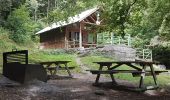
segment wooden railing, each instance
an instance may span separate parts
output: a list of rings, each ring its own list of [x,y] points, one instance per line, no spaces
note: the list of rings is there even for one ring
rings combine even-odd
[[[152,50],[148,49],[137,48],[136,51],[136,59],[139,59],[152,61],[153,60],[152,57]]]
[[[74,41],[67,41],[65,45],[67,45],[64,47],[69,48],[75,48],[79,46],[79,41],[78,41],[72,40]]]
[[[112,33],[104,33],[100,34],[100,32],[97,36],[97,45],[101,45],[112,44],[119,45],[123,44],[129,46],[133,47],[132,46],[132,41],[133,41],[130,35],[131,34],[126,34],[123,39],[121,36],[114,36],[114,34]],[[142,60],[148,60],[152,61],[152,50],[148,49],[137,48],[136,51],[136,58]]]
[[[113,44],[117,45],[117,44],[121,45],[119,44],[124,44],[130,46],[131,46],[131,36],[128,34],[123,37],[125,38],[123,38],[120,36],[114,36],[114,34],[112,33],[101,33],[103,34],[99,33],[97,36],[97,43],[98,45]]]
[[[79,41],[67,41],[65,45],[66,48],[75,48],[79,47]],[[96,47],[97,44],[95,43],[90,43],[84,42],[83,41],[82,46],[86,48],[92,47]]]

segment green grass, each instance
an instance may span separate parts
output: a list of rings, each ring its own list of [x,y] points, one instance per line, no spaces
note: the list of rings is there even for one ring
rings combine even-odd
[[[49,61],[72,61],[68,63],[68,66],[71,67],[75,67],[75,69],[71,72],[80,72],[80,69],[77,64],[75,58],[76,60],[76,55],[72,54],[63,54],[65,53],[61,54],[56,55],[58,54],[50,54],[39,51],[40,52],[37,52],[29,54],[29,63],[37,63],[42,62],[46,61],[44,62]]]
[[[114,60],[110,58],[106,58],[102,56],[87,56],[85,57],[81,57],[81,61],[83,64],[91,69],[98,69],[98,64],[92,62],[103,61],[112,61]]]
[[[107,58],[100,56],[88,56],[86,57],[82,57],[82,59],[81,59],[84,64],[85,65],[91,69],[98,69],[99,67],[99,65],[92,62],[99,61],[115,61],[112,59]],[[132,74],[125,73],[122,73],[118,74],[114,74],[115,78],[125,80],[129,80],[127,81],[133,82],[137,84],[139,83],[140,79],[140,77],[133,77]],[[166,86],[170,85],[170,77],[169,75],[161,74],[159,75],[157,75],[157,80],[158,84],[162,86]],[[149,85],[154,84],[153,77],[149,76],[146,76],[144,80],[144,84]],[[120,69],[124,70],[127,69],[133,69],[127,66],[122,66],[117,69]],[[111,76],[107,75],[105,75],[109,77]]]

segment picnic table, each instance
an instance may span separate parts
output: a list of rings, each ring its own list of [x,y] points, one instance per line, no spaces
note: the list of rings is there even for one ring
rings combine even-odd
[[[69,66],[67,64],[72,61],[48,61],[46,62],[40,62],[41,65],[43,65],[49,75],[56,75],[57,71],[62,70],[66,70],[70,78],[71,77],[72,77],[70,70],[71,69],[75,68],[73,67],[67,67]]]
[[[110,74],[111,79],[114,84],[117,84],[114,78],[113,74],[122,73],[131,73],[135,78],[135,76],[139,76],[140,77],[139,88],[144,88],[144,80],[145,76],[152,76],[153,78],[154,83],[156,86],[156,88],[158,84],[157,83],[157,79],[156,75],[159,75],[157,74],[164,72],[168,72],[166,71],[155,71],[153,67],[153,64],[155,64],[155,62],[145,61],[117,61],[109,62],[105,62],[101,61],[103,62],[92,62],[97,64],[99,65],[99,69],[97,70],[88,70],[93,74],[97,74],[96,81],[95,79],[95,84],[98,84],[99,83],[99,79],[101,74]],[[129,66],[131,69],[124,70],[117,70],[116,68],[120,67],[124,67],[121,65],[124,65]],[[103,67],[107,67],[107,70],[103,70]],[[149,67],[150,70],[146,69],[146,67]],[[134,70],[130,70],[132,69],[133,69]]]

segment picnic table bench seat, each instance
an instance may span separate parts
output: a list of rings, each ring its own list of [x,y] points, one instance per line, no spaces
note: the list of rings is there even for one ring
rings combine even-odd
[[[51,70],[56,70],[57,67],[48,67],[44,69]],[[67,70],[67,68],[65,67],[59,67],[58,70]],[[74,67],[68,67],[69,70],[76,68]]]
[[[111,74],[124,73],[130,73],[134,76],[132,77],[141,77],[139,76],[143,73],[145,73],[146,76],[151,76],[151,71],[141,72],[143,71],[131,70],[86,70],[89,71],[93,74]],[[169,72],[167,71],[163,71],[165,70],[161,71],[154,71],[156,75],[160,75],[158,74],[165,72]]]
[[[39,64],[43,65],[47,72],[47,74],[51,76],[52,74],[52,76],[58,74],[56,73],[60,70],[66,70],[68,73],[69,77],[72,77],[70,70],[76,68],[74,67],[68,67],[68,63],[72,61],[47,61],[45,62],[39,62]]]
[[[142,71],[132,70],[86,70],[89,71],[93,74],[110,74],[123,73],[142,73]]]

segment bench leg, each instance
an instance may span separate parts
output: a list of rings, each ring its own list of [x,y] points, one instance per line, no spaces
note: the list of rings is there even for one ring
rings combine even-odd
[[[142,72],[140,80],[139,88],[143,88],[143,84],[145,76],[146,65],[145,67],[143,64],[142,68],[143,66],[142,70],[143,74]]]
[[[70,77],[72,77],[71,73],[66,63],[65,66],[65,67]]]
[[[152,65],[148,66],[150,67],[152,76],[153,76],[154,82],[157,87],[157,80],[156,75],[154,69]]]
[[[95,79],[95,84],[98,84],[99,82],[100,74],[97,74],[96,81]],[[100,64],[99,70],[102,70],[103,66],[101,65]]]
[[[112,83],[115,84],[117,84],[113,75],[114,74],[110,74],[111,80],[112,78]],[[108,70],[110,70],[110,66],[107,66]]]

